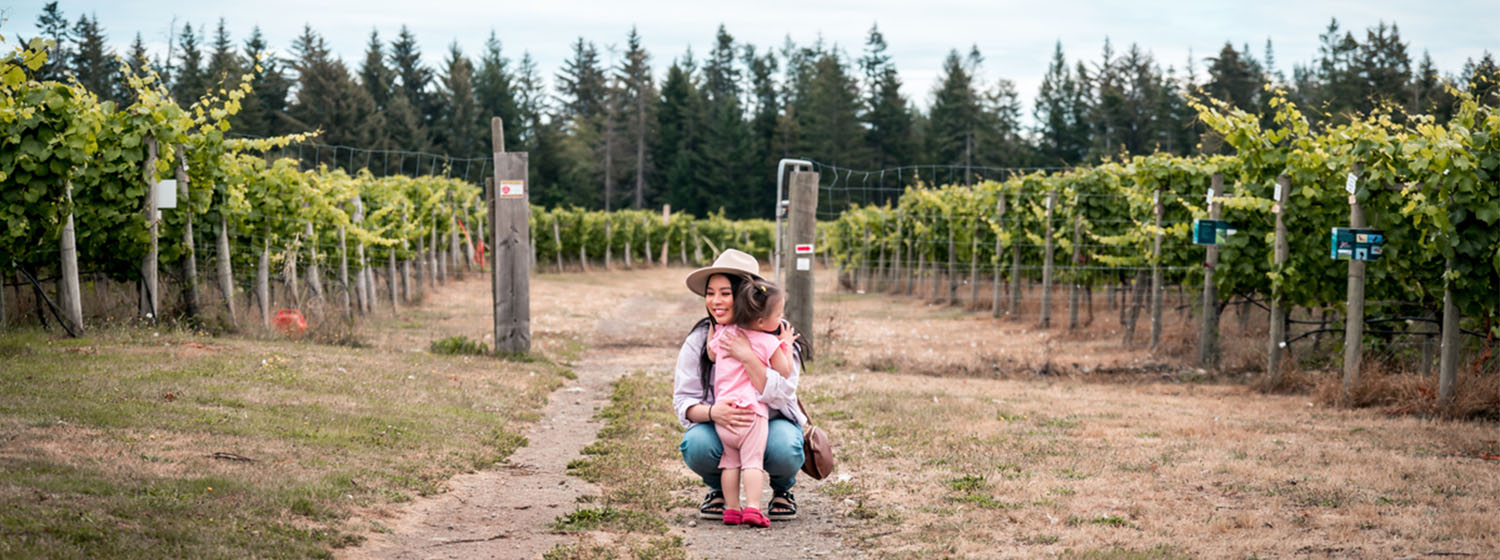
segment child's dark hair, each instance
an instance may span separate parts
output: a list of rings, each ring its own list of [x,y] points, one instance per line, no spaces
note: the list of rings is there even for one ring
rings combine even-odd
[[[733,305],[734,323],[743,328],[748,328],[769,314],[773,303],[779,298],[784,297],[784,292],[774,283],[761,279],[755,279],[748,281],[742,282],[735,294]]]

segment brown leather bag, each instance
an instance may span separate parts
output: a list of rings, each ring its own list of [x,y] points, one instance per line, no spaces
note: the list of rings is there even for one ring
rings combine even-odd
[[[830,438],[823,430],[813,425],[811,417],[799,399],[798,404],[807,420],[803,427],[804,435],[803,449],[804,453],[804,461],[801,470],[815,479],[822,480],[832,473],[835,467],[835,461]]]

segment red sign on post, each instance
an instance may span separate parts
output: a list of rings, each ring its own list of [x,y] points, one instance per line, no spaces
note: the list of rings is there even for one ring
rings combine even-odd
[[[795,254],[812,254],[814,251],[814,246],[811,244],[799,244],[795,246]]]

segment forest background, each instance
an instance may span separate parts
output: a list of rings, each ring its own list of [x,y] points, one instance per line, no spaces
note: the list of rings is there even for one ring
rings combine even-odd
[[[232,134],[259,137],[318,130],[320,143],[374,150],[426,152],[477,158],[490,152],[489,117],[504,119],[507,150],[530,152],[532,199],[537,205],[609,209],[670,206],[700,216],[722,210],[730,218],[770,217],[774,195],[765,186],[778,159],[795,156],[845,168],[875,170],[916,163],[1001,168],[1059,168],[1158,151],[1185,155],[1233,151],[1198,122],[1187,101],[1194,96],[1214,97],[1269,120],[1268,87],[1283,89],[1320,127],[1348,121],[1352,116],[1387,107],[1446,121],[1456,106],[1444,83],[1472,92],[1485,104],[1500,105],[1500,71],[1489,51],[1447,73],[1403,39],[1396,21],[1355,31],[1331,19],[1319,37],[1316,59],[1292,65],[1290,76],[1278,69],[1271,39],[1256,47],[1226,41],[1216,53],[1165,69],[1145,46],[1115,46],[1108,40],[1093,58],[1069,58],[1058,41],[1030,107],[1025,107],[1012,79],[983,80],[985,57],[977,46],[950,49],[928,98],[915,100],[902,92],[903,82],[877,23],[856,53],[822,41],[763,48],[737,39],[721,24],[707,53],[685,51],[664,64],[647,50],[634,26],[609,64],[597,42],[580,36],[549,81],[530,53],[512,59],[492,31],[482,51],[471,55],[452,42],[438,67],[424,64],[421,44],[405,25],[393,38],[372,30],[362,60],[342,61],[308,24],[281,57],[256,26],[244,40],[230,36],[227,23],[175,25],[167,52],[151,54],[139,32],[125,53],[114,52],[98,15],[71,16],[54,1],[45,5],[29,33],[54,42],[38,79],[67,80],[70,75],[103,98],[128,103],[129,90],[121,81],[120,64],[156,70],[178,100],[193,100],[214,87],[234,88],[248,75],[252,92],[232,120]]]

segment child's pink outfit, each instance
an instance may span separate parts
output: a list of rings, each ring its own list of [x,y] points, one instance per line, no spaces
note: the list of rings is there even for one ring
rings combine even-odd
[[[723,452],[718,467],[722,469],[764,469],[763,462],[766,443],[769,408],[759,401],[758,393],[751,383],[743,363],[729,355],[726,346],[728,338],[742,332],[749,341],[752,351],[764,365],[769,365],[771,356],[782,344],[778,337],[766,332],[729,325],[719,328],[708,343],[708,348],[717,358],[714,370],[714,391],[716,402],[739,408],[756,410],[756,419],[748,426],[734,428],[715,422],[715,429],[723,445]]]

